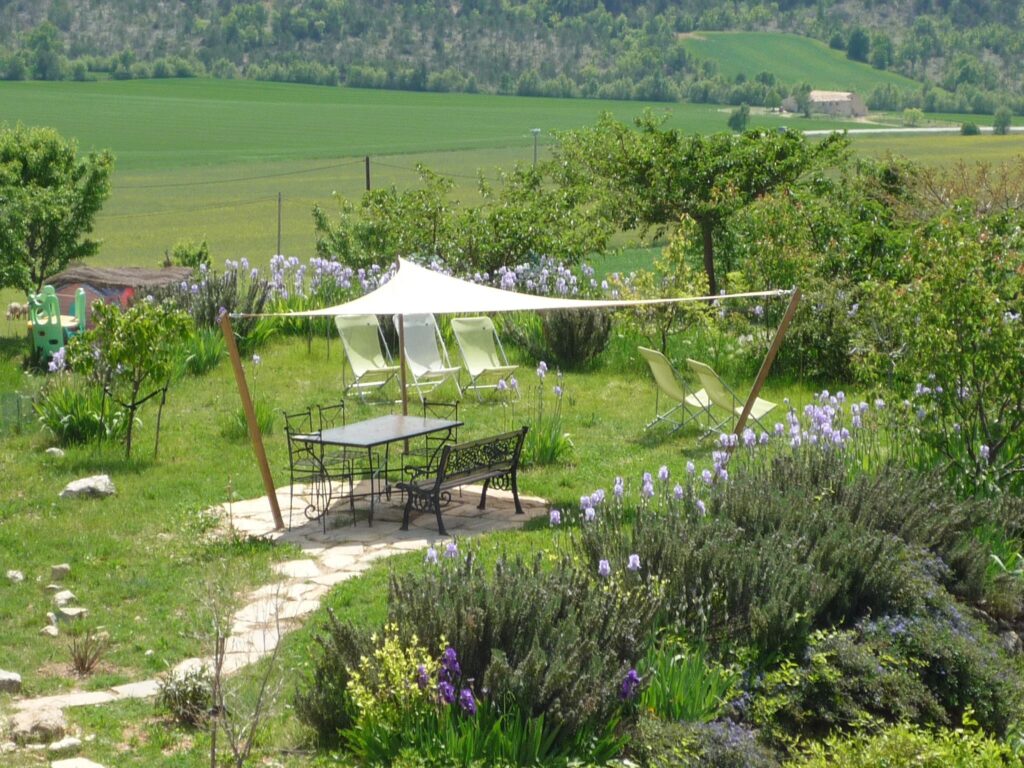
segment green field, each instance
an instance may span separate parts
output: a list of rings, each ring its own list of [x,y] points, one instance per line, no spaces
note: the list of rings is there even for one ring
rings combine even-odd
[[[81,83],[0,82],[0,113],[7,122],[52,126],[78,141],[82,150],[110,148],[116,157],[112,194],[98,218],[95,235],[104,241],[95,265],[158,265],[165,251],[181,240],[207,238],[215,263],[243,257],[263,265],[277,249],[277,199],[282,196],[282,252],[306,258],[313,253],[312,204],[329,204],[332,191],[356,200],[365,188],[364,156],[371,156],[371,185],[414,185],[418,163],[456,179],[456,200],[475,202],[478,173],[496,179],[496,169],[533,161],[533,138],[529,129],[540,126],[540,157],[556,131],[592,125],[603,110],[626,122],[648,107],[668,115],[668,124],[687,131],[723,131],[730,108],[715,105],[643,103],[377,91],[242,81],[158,80]],[[876,156],[892,150],[923,161],[939,164],[974,155],[994,162],[1024,152],[1024,137],[915,136],[856,138],[855,148]],[[768,127],[845,128],[853,122],[754,114],[751,125]]]
[[[770,72],[783,83],[790,84],[808,82],[814,89],[854,91],[866,97],[876,87],[890,84],[898,88],[916,91],[920,89],[920,83],[900,75],[847,59],[844,52],[831,49],[822,42],[798,35],[750,32],[702,32],[686,35],[685,48],[696,56],[716,62],[720,73],[731,80],[741,73],[751,79],[761,72]]]

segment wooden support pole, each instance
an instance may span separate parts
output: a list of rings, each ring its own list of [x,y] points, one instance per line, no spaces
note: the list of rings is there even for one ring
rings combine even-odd
[[[370,192],[371,188],[370,158],[367,154],[364,159],[365,165],[365,190]]]
[[[403,415],[408,415],[407,376],[405,349],[404,315],[399,313],[398,318],[399,350],[400,362],[400,380],[402,411]]]
[[[794,288],[789,305],[782,319],[756,378],[753,386],[735,427],[735,435],[741,435],[753,406],[769,374],[784,337],[792,320],[800,300],[801,294],[799,288]]]
[[[254,451],[261,474],[265,491],[267,495],[276,529],[281,531],[285,527],[281,514],[275,489],[247,382],[229,316],[225,312],[220,319],[220,325],[227,347]]]

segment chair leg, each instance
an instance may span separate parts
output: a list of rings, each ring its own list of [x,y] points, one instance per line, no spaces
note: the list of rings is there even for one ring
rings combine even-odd
[[[515,514],[519,515],[524,514],[520,501],[518,492],[517,473],[513,472],[511,480],[511,485],[515,507]]]
[[[404,507],[403,520],[400,530],[405,531],[409,529],[410,514],[413,501],[413,495],[411,491],[407,493],[407,499]]]
[[[440,535],[444,536],[448,535],[443,522],[442,517],[440,501],[440,495],[436,494],[432,499],[438,525],[438,530]]]
[[[479,504],[477,508],[481,510],[485,510],[486,499],[486,495],[489,487],[490,481],[490,477],[484,481],[484,482]]]

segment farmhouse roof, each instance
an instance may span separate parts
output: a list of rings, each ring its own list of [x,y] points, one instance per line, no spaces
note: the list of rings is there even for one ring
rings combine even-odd
[[[811,101],[826,102],[832,102],[851,101],[854,96],[854,92],[816,90],[810,90],[809,97]]]
[[[100,288],[126,288],[159,287],[180,282],[189,279],[193,271],[187,267],[170,267],[159,269],[135,267],[108,268],[77,265],[69,268],[48,279],[47,283],[53,285],[56,290],[67,285],[80,283]]]

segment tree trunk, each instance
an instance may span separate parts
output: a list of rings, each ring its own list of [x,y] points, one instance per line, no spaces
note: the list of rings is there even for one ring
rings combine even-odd
[[[713,296],[718,293],[718,288],[715,274],[714,255],[713,232],[713,226],[710,221],[702,220],[700,223],[703,241],[703,256],[705,272],[708,278],[709,292]]]

